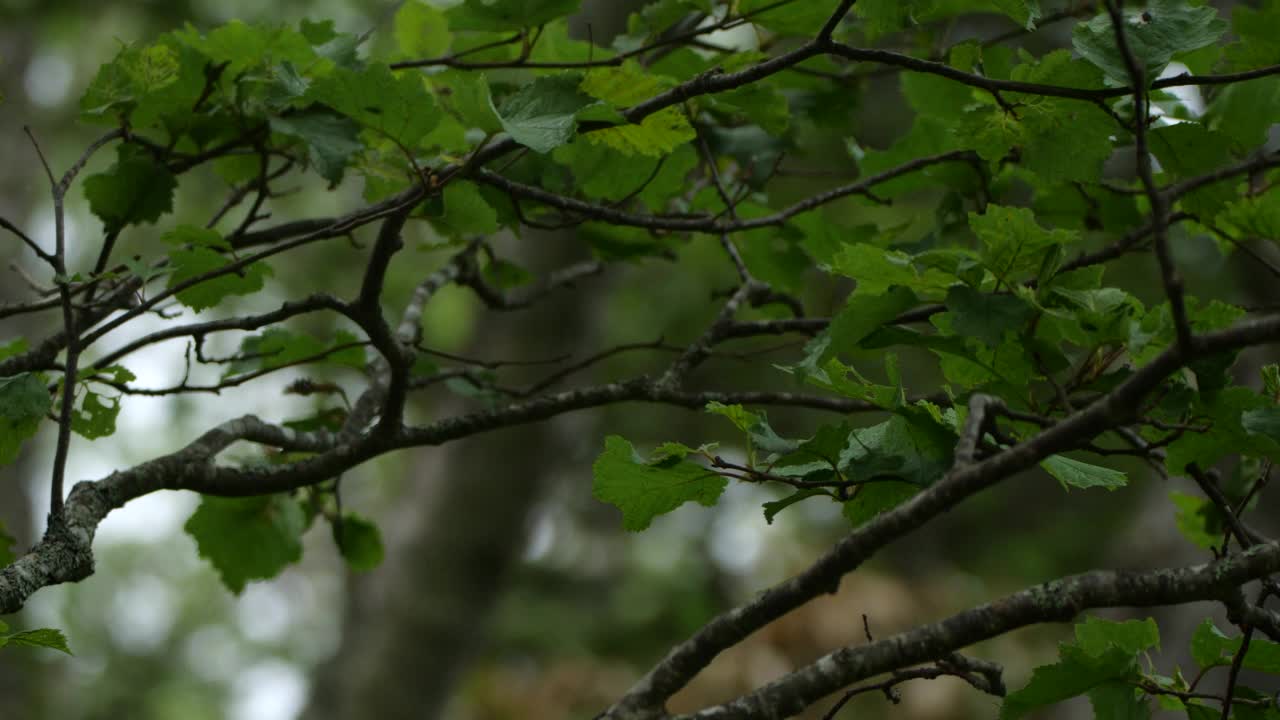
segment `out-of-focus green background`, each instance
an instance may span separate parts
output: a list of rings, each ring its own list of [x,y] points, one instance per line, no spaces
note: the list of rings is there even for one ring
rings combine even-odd
[[[804,566],[847,528],[835,505],[800,505],[767,526],[759,509],[767,490],[735,486],[717,508],[684,507],[639,535],[623,536],[616,512],[590,499],[590,464],[608,432],[640,441],[720,442],[732,453],[727,424],[697,413],[627,406],[382,459],[344,478],[345,502],[380,521],[388,547],[388,562],[370,574],[346,572],[326,534],[313,532],[302,565],[233,597],[181,529],[197,498],[190,493],[167,493],[139,500],[106,520],[96,541],[97,573],[78,585],[41,590],[11,626],[64,628],[76,656],[21,649],[0,650],[0,717],[21,720],[123,718],[165,720],[402,717],[531,720],[592,717],[670,646],[714,614]],[[827,596],[758,634],[717,661],[672,707],[683,710],[731,697],[839,645],[863,641],[863,614],[875,636],[887,635],[1030,583],[1095,567],[1140,567],[1200,560],[1173,532],[1167,485],[1133,466],[1134,486],[1120,493],[1066,493],[1046,476],[1027,476],[986,494],[886,552]],[[188,23],[204,29],[231,19],[285,22],[328,18],[349,33],[375,29],[364,50],[376,54],[389,48],[392,2],[369,0],[173,0],[149,2],[0,0],[0,213],[45,241],[53,230],[46,183],[22,128],[29,125],[57,169],[67,167],[100,129],[75,124],[77,99],[97,68],[122,46]],[[591,300],[561,297],[525,314],[499,316],[483,311],[467,292],[445,292],[432,303],[426,324],[434,346],[490,357],[580,355],[621,342],[691,339],[716,309],[711,291],[731,286],[732,277],[713,243],[694,240],[676,262],[631,266],[581,286]],[[216,398],[126,399],[117,435],[95,442],[75,438],[70,478],[95,478],[174,448],[214,422],[248,411],[285,419],[305,410],[305,401],[275,394],[277,379],[263,389],[244,388]],[[994,716],[996,703],[954,680],[906,685],[899,707],[874,693],[851,704],[841,717],[961,718]],[[0,470],[0,520],[26,544],[42,528],[51,436],[42,436],[17,465]],[[1255,302],[1274,299],[1246,264],[1220,260],[1209,246],[1190,241],[1178,247],[1193,292]],[[360,250],[338,244],[304,254],[276,277],[275,297],[321,289],[349,291]],[[768,367],[799,349],[776,340],[733,346],[753,359],[715,359],[696,381],[720,388],[788,387],[788,379]],[[903,125],[904,112],[892,74],[827,112],[852,113],[862,146],[883,147]],[[842,152],[825,152],[843,141],[816,118],[792,156],[804,172],[777,190],[798,195],[856,171]],[[1024,631],[976,649],[1008,667],[1007,683],[1017,686],[1069,629],[1056,627]],[[333,193],[310,181],[273,207],[276,218],[337,213],[361,202],[355,180]],[[571,232],[499,241],[531,268],[553,267],[583,255]],[[182,375],[182,346],[161,348],[128,364],[147,385],[160,386]],[[0,239],[0,301],[28,298],[31,291],[10,263],[38,272],[17,242]],[[72,251],[95,253],[100,229],[76,190],[69,210]],[[400,256],[390,294],[404,291],[443,257],[423,251]],[[636,2],[586,2],[594,38],[606,38]],[[219,199],[195,179],[178,196],[177,218],[206,218]],[[1160,614],[1171,671],[1192,620]],[[441,394],[422,400],[412,412],[424,419],[459,409],[464,401]],[[48,331],[49,316],[0,325],[0,340]],[[662,357],[642,353],[603,367],[596,377],[653,367]],[[952,37],[1005,31],[1008,23],[991,17],[951,27]],[[829,312],[841,289],[815,286],[806,300],[813,313]],[[776,412],[774,425],[800,435],[816,422],[803,414]],[[1028,41],[1039,50],[1065,42],[1068,22]],[[122,241],[143,248],[161,228],[136,228]],[[1149,258],[1128,268],[1155,294]],[[1070,704],[1055,711],[1064,718],[1089,712]]]

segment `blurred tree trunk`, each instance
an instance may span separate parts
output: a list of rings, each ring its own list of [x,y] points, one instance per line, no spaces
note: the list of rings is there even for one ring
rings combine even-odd
[[[14,552],[20,552],[32,545],[34,529],[28,488],[30,479],[40,464],[33,455],[31,442],[15,463],[0,468],[0,520],[6,532],[17,540]],[[30,654],[0,651],[0,718],[25,718],[35,703],[40,685],[36,681]],[[33,49],[32,35],[22,23],[0,24],[0,48],[4,49],[1,69],[4,75],[0,87],[23,88],[22,74],[28,66]],[[0,157],[35,159],[22,131],[22,118],[28,117],[25,97],[15,93],[5,99],[5,112],[0,114]],[[26,210],[33,206],[32,185],[17,174],[0,174],[0,215],[20,225],[26,225]],[[8,267],[26,252],[20,241],[5,234],[1,240],[0,263],[8,279],[0,283],[0,304],[30,299],[25,287]],[[32,320],[16,317],[6,321],[6,327],[25,336],[36,327]],[[4,620],[18,629],[28,629],[21,615]],[[0,342],[11,341],[16,337],[0,337]]]
[[[384,564],[375,572],[351,583],[342,643],[335,657],[319,671],[307,718],[318,720],[360,717],[396,718],[437,718],[445,708],[458,681],[485,638],[487,620],[523,550],[532,514],[567,446],[562,423],[550,422],[477,436],[447,446],[416,451],[412,477],[396,501],[397,510],[382,524],[388,552]],[[470,351],[483,357],[540,357],[581,348],[591,310],[569,295],[558,295],[512,317],[484,319],[485,336]],[[621,30],[632,2],[589,1],[573,28],[577,37],[586,37],[588,23],[593,38],[609,38]],[[581,258],[584,253],[570,237],[528,237],[519,245],[537,249],[537,257],[517,258],[534,266],[557,267]]]

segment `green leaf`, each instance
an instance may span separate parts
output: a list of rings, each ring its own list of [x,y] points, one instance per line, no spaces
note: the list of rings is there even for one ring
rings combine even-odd
[[[745,410],[740,404],[727,405],[716,401],[711,401],[704,407],[708,413],[720,415],[729,419],[734,425],[747,434],[750,450],[758,449],[772,453],[786,453],[795,450],[800,443],[780,437],[769,424],[767,417],[763,412],[757,413]]]
[[[44,383],[38,375],[33,373],[24,373],[16,376],[0,377],[0,418],[13,421],[43,417],[50,409],[52,400]]]
[[[1038,225],[1031,210],[1024,208],[1017,208],[989,205],[984,214],[969,213],[969,224],[983,245],[981,255],[984,265],[1002,282],[1011,284],[1020,277],[1038,271],[1047,252],[1055,245],[1069,245],[1078,238],[1078,234],[1067,230],[1046,230]]]
[[[781,135],[787,130],[791,116],[786,97],[775,89],[765,85],[753,84],[708,97],[708,102],[712,108],[733,115],[743,115],[772,135]]]
[[[14,376],[0,377],[0,465],[11,463],[15,460],[24,441],[35,434],[39,425],[52,406],[52,399],[44,382],[38,374],[24,373]]]
[[[1230,655],[1223,655],[1227,652],[1234,653],[1230,639],[1218,629],[1211,619],[1205,618],[1197,628],[1193,635],[1190,646],[1192,657],[1199,667],[1206,668],[1231,662]]]
[[[850,500],[844,502],[842,512],[852,528],[857,528],[878,515],[890,510],[908,500],[922,489],[913,483],[897,481],[874,481],[859,487],[856,495]]]
[[[384,557],[384,548],[378,527],[366,518],[354,513],[347,513],[342,516],[341,521],[332,524],[333,537],[342,555],[353,570],[363,572],[374,569],[380,565]]]
[[[1275,0],[1263,0],[1257,10],[1241,3],[1231,6],[1231,24],[1233,33],[1240,39],[1227,47],[1226,53],[1235,69],[1248,70],[1280,63],[1280,3]]]
[[[501,130],[502,126],[493,106],[489,86],[485,76],[473,73],[453,71],[431,76],[431,80],[447,109],[451,111],[466,128],[478,128],[488,133],[494,133]]]
[[[319,111],[305,111],[285,118],[271,117],[270,124],[272,131],[298,138],[306,145],[311,166],[324,178],[335,185],[341,181],[344,171],[351,159],[362,150],[363,146],[359,141],[359,125],[347,117]]]
[[[913,291],[903,286],[892,286],[882,294],[856,293],[850,297],[845,307],[833,318],[829,328],[830,343],[822,354],[821,361],[835,354],[854,350],[860,342],[874,331],[897,317],[917,304],[918,299]]]
[[[420,0],[410,0],[403,4],[396,13],[394,21],[394,35],[401,55],[408,58],[419,59],[431,58],[445,54],[449,48],[452,38],[445,13]]]
[[[1274,407],[1265,407],[1246,411],[1241,415],[1241,425],[1248,433],[1266,436],[1280,443],[1280,408]]]
[[[173,269],[167,287],[172,288],[182,283],[228,266],[232,263],[219,249],[226,247],[226,242],[217,232],[189,225],[180,225],[161,236],[162,240],[176,247],[167,254]],[[263,262],[254,262],[247,267],[205,280],[176,293],[176,300],[196,311],[217,306],[224,298],[233,295],[248,295],[261,290],[272,269]]]
[[[856,482],[877,481],[869,487],[889,479],[901,480],[918,488],[927,487],[943,475],[952,465],[955,436],[951,430],[938,424],[921,408],[907,406],[896,409],[895,415],[887,421],[870,427],[855,430],[848,436],[848,440],[838,459],[840,469],[848,480]]]
[[[638,62],[628,60],[622,66],[594,69],[583,77],[579,86],[582,92],[618,108],[624,108],[639,103],[672,87],[676,84],[672,78],[646,71]]]
[[[778,513],[790,506],[809,497],[820,496],[830,496],[826,490],[819,488],[806,488],[792,493],[778,500],[763,503],[762,507],[767,524],[771,524]]]
[[[1071,459],[1061,455],[1051,455],[1039,464],[1040,466],[1061,483],[1065,489],[1076,488],[1085,489],[1100,487],[1113,490],[1127,485],[1127,476],[1122,472]]]
[[[234,77],[254,66],[265,66],[286,61],[298,67],[306,67],[316,60],[317,52],[302,33],[289,26],[245,23],[239,20],[232,20],[202,35],[189,24],[174,35],[180,42],[204,55],[215,64],[228,63],[224,73],[226,77]]]
[[[915,291],[918,295],[929,297],[940,295],[957,280],[954,276],[934,268],[919,269],[914,265],[912,256],[904,252],[889,250],[867,244],[860,243],[848,245],[832,259],[832,270],[858,281],[854,294],[884,295],[892,286],[897,285]]]
[[[623,512],[624,528],[632,532],[646,529],[656,516],[669,512],[689,501],[695,501],[705,506],[713,506],[727,485],[726,479],[701,466],[681,460],[664,458],[655,464],[648,463],[637,456],[631,443],[619,436],[609,436],[606,440],[605,449],[593,465],[593,497],[617,507]]]
[[[1245,387],[1228,387],[1205,397],[1203,393],[1191,410],[1197,414],[1210,420],[1210,428],[1204,432],[1185,433],[1169,444],[1165,467],[1173,474],[1184,474],[1187,464],[1194,463],[1205,468],[1210,467],[1224,456],[1234,453],[1280,460],[1280,445],[1266,433],[1246,431],[1242,425],[1246,413],[1274,406],[1272,401]],[[1251,421],[1257,426],[1261,416],[1250,415]]]
[[[447,14],[451,28],[457,30],[493,32],[529,28],[545,24],[552,20],[574,14],[579,8],[582,0],[466,0],[461,4],[451,8]]]
[[[752,13],[752,22],[760,25],[775,33],[786,35],[810,36],[820,29],[833,12],[832,7],[825,3],[813,2],[793,3],[781,6],[774,0],[742,0],[738,5],[740,14]]]
[[[1209,524],[1211,520],[1218,512],[1209,499],[1174,491],[1168,495],[1177,509],[1175,520],[1178,529],[1182,535],[1197,546],[1206,550],[1215,548],[1222,543],[1222,534],[1210,531]]]
[[[698,135],[679,108],[669,107],[647,116],[638,124],[623,124],[593,131],[585,137],[589,142],[606,145],[628,155],[659,157],[672,152],[682,145],[694,139]]]
[[[1094,713],[1095,720],[1147,720],[1151,715],[1150,703],[1143,691],[1129,682],[1117,681],[1101,684],[1089,690],[1088,694]]]
[[[945,301],[948,309],[953,315],[952,328],[956,334],[976,338],[993,347],[999,346],[1004,340],[1006,333],[1023,330],[1036,311],[1026,300],[1014,295],[999,295],[980,292],[966,285],[955,285],[950,288]]]
[[[1150,0],[1143,9],[1138,7],[1123,10],[1125,36],[1131,53],[1144,73],[1148,85],[1155,79],[1176,54],[1191,51],[1217,42],[1227,29],[1227,23],[1221,19],[1212,5],[1196,6],[1181,0]],[[1080,55],[1100,68],[1113,80],[1123,85],[1131,84],[1123,56],[1117,47],[1115,33],[1109,14],[1104,12],[1089,21],[1075,25],[1072,37],[1073,46]]]
[[[494,109],[507,133],[519,143],[541,153],[547,153],[571,140],[576,129],[576,112],[596,101],[578,89],[582,77],[577,72],[541,77],[506,98]]]
[[[1118,622],[1105,620],[1094,616],[1089,616],[1084,621],[1076,623],[1074,630],[1077,645],[1091,656],[1100,656],[1112,648],[1118,648],[1132,654],[1137,654],[1153,649],[1159,649],[1160,637],[1158,626],[1153,618]]]
[[[1214,99],[1207,112],[1211,129],[1230,138],[1241,147],[1248,149],[1256,148],[1266,142],[1269,129],[1274,125],[1274,119],[1280,112],[1280,77],[1264,77],[1244,82],[1234,83],[1223,88]],[[1236,12],[1243,6],[1236,6]]]
[[[70,649],[65,635],[59,630],[50,628],[38,629],[0,636],[0,645],[48,648],[60,651],[69,655],[73,654]]]
[[[932,4],[932,0],[863,0],[854,5],[853,9],[855,14],[862,19],[862,29],[871,41],[882,35],[904,29],[916,23],[916,16],[919,11],[927,8]]]
[[[1000,715],[1001,720],[1016,720],[1039,708],[1084,694],[1101,685],[1126,678],[1134,672],[1134,654],[1119,648],[1111,648],[1099,656],[1093,656],[1081,648],[1071,645],[1062,645],[1060,649],[1060,661],[1055,664],[1037,667],[1026,687],[1009,694],[1004,700]]]
[[[1162,172],[1173,178],[1184,179],[1208,173],[1224,165],[1233,158],[1231,137],[1214,132],[1197,123],[1183,122],[1174,125],[1154,129],[1149,134],[1149,148],[1159,161]],[[1212,218],[1225,204],[1236,196],[1232,182],[1223,182],[1209,185],[1184,196],[1179,200],[1187,210],[1196,214],[1206,221]]]
[[[445,186],[442,195],[442,215],[437,219],[433,217],[432,222],[444,234],[454,237],[491,234],[499,229],[498,216],[493,207],[489,205],[481,195],[480,189],[475,183],[468,181],[454,181]]]
[[[242,357],[230,363],[224,377],[298,364],[311,357],[313,362],[362,369],[366,366],[365,352],[354,335],[344,330],[335,332],[332,342],[327,344],[310,335],[299,333],[280,327],[273,327],[254,335],[250,335],[242,339],[238,354]],[[350,345],[341,350],[331,349]]]
[[[92,212],[102,221],[107,232],[117,231],[130,224],[153,223],[162,215],[171,211],[176,180],[164,165],[155,161],[147,151],[136,145],[123,143],[118,146],[116,162],[105,172],[90,176],[84,180],[84,191]]]
[[[748,432],[754,427],[761,422],[761,415],[747,410],[738,404],[726,404],[716,401],[710,401],[704,408],[707,413],[723,416],[728,419],[743,432]]]
[[[1193,635],[1191,643],[1192,657],[1201,668],[1206,668],[1231,664],[1242,643],[1242,637],[1228,637],[1219,630],[1210,619],[1205,619]],[[1244,668],[1270,674],[1280,674],[1280,644],[1256,636],[1251,639],[1249,649],[1241,663]]]
[[[992,5],[1026,30],[1033,30],[1042,15],[1039,0],[991,0]]]
[[[301,535],[306,526],[305,514],[299,503],[286,495],[271,495],[247,498],[226,498],[203,496],[200,505],[183,527],[195,539],[200,555],[208,560],[217,570],[225,585],[238,595],[250,580],[272,578],[288,565],[299,560],[302,554]]]
[[[74,408],[72,416],[72,430],[83,437],[91,440],[115,434],[116,420],[120,410],[120,398],[103,396],[89,390],[84,396],[79,408]]]
[[[0,361],[23,353],[29,349],[29,342],[24,338],[20,337],[0,346]]]
[[[1017,103],[1016,118],[1005,118],[1010,122],[1018,122],[1012,139],[1020,151],[1020,166],[1035,174],[1035,182],[1048,185],[1063,182],[1095,182],[1101,173],[1103,164],[1113,154],[1114,121],[1101,108],[1069,99],[1016,94],[1011,101]],[[1025,63],[1012,68],[1011,79],[1018,81],[1090,89],[1103,88],[1102,73],[1084,61],[1072,59],[1069,51],[1059,50],[1047,54],[1034,63]],[[1008,115],[1002,107],[991,111]]]
[[[382,64],[371,64],[361,72],[339,67],[330,75],[317,81],[309,92],[309,97],[330,107],[380,135],[392,140],[402,149],[412,149],[438,124],[440,116],[433,97],[427,90],[422,76],[418,73],[393,74],[387,66]]]

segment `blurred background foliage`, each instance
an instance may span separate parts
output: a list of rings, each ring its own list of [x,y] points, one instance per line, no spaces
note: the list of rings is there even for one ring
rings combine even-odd
[[[345,501],[381,522],[389,561],[371,574],[350,574],[322,533],[312,533],[303,564],[236,597],[227,593],[181,529],[196,497],[172,492],[135,502],[103,523],[97,543],[98,571],[84,583],[42,590],[11,626],[64,628],[76,655],[8,649],[0,654],[0,718],[282,720],[298,717],[357,717],[343,707],[369,707],[370,692],[402,706],[402,717],[433,717],[432,702],[456,720],[589,718],[624,690],[639,672],[715,613],[801,568],[847,527],[836,505],[800,505],[768,526],[758,510],[766,490],[738,485],[714,508],[684,507],[640,535],[622,536],[617,512],[589,498],[590,465],[607,430],[642,442],[733,443],[728,424],[703,414],[656,408],[619,407],[560,419],[539,430],[503,431],[472,449],[432,448],[381,459],[344,479]],[[722,657],[673,703],[673,711],[724,700],[839,645],[892,633],[1037,581],[1094,567],[1164,565],[1201,559],[1171,531],[1170,487],[1137,466],[1126,468],[1139,481],[1120,493],[1066,493],[1044,474],[1001,485],[891,548],[843,583],[840,593],[810,604]],[[0,16],[0,211],[45,239],[53,232],[46,184],[22,128],[30,125],[56,167],[66,167],[100,130],[74,123],[76,101],[96,69],[122,46],[189,23],[203,30],[231,19],[295,23],[303,18],[332,19],[340,31],[372,32],[364,51],[385,56],[393,45],[389,22],[396,5],[385,0],[173,0],[159,1],[1,0]],[[730,288],[734,278],[712,242],[692,242],[672,262],[638,265],[587,286],[591,301],[495,317],[461,289],[443,293],[431,303],[425,324],[434,347],[488,357],[548,357],[663,337],[677,344],[693,336],[717,308],[707,288]],[[863,87],[810,98],[812,107],[794,109],[798,128],[776,194],[799,197],[857,172],[844,146],[851,130],[863,148],[886,148],[908,117],[894,74],[884,74]],[[100,477],[192,438],[221,406],[284,417],[303,414],[309,400],[264,394],[249,387],[210,397],[126,401],[118,434],[97,444],[78,439],[69,476]],[[993,716],[996,706],[958,681],[946,679],[904,686],[901,706],[869,694],[850,704],[840,717],[960,718]],[[26,543],[42,528],[51,437],[41,437],[20,464],[0,470],[0,521]],[[1177,245],[1191,285],[1199,295],[1256,303],[1277,299],[1255,270],[1192,238]],[[791,388],[791,379],[768,366],[794,358],[800,347],[774,339],[741,343],[700,371],[699,380],[722,387]],[[338,243],[311,248],[275,278],[281,296],[321,286],[342,293],[355,285],[345,260],[362,250]],[[1053,626],[1024,631],[977,649],[1007,666],[1009,686],[1017,686],[1070,630]],[[310,185],[272,207],[278,218],[336,213],[361,202],[351,181],[334,192]],[[502,245],[532,268],[582,255],[572,234],[530,233]],[[1010,22],[990,15],[926,28],[900,41],[913,46],[1011,31]],[[156,387],[182,375],[182,348],[156,349],[135,372]],[[418,230],[417,247],[399,260],[421,265],[392,279],[388,295],[404,294],[442,254],[430,252],[428,231]],[[880,226],[908,224],[938,203],[925,206],[845,204],[834,212],[876,213]],[[638,2],[586,2],[596,42],[602,42]],[[30,292],[10,264],[23,262],[17,243],[0,243],[0,302]],[[220,199],[194,181],[179,190],[177,219],[206,217]],[[99,228],[77,193],[70,211],[71,236],[92,252]],[[650,368],[658,357],[629,353],[595,369],[597,379]],[[1144,300],[1157,296],[1154,263],[1144,256],[1126,268]],[[848,288],[811,284],[804,299],[814,315],[830,310]],[[1070,22],[1016,40],[1039,52],[1064,45]],[[800,436],[815,425],[813,417],[778,411],[771,418],[778,430]],[[1167,648],[1178,648],[1192,623],[1160,615]],[[463,525],[489,529],[485,547],[440,537]],[[444,394],[423,399],[412,412],[435,415],[463,402]],[[423,617],[410,619],[385,597],[415,597]],[[139,227],[127,241],[144,248],[162,230]],[[908,386],[929,383],[928,371],[907,365]],[[1089,710],[1070,703],[1054,711],[1067,718]],[[11,332],[39,333],[39,319]],[[447,642],[428,635],[450,625]],[[500,511],[482,493],[508,500]]]

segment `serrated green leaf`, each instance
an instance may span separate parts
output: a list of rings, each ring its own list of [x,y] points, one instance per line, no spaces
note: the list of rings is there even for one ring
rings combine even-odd
[[[855,349],[861,341],[881,326],[891,322],[902,313],[916,305],[918,300],[914,292],[908,288],[900,286],[892,286],[882,294],[855,293],[840,312],[833,318],[828,331],[831,342],[824,347],[820,363],[835,353],[849,352]]]
[[[1026,30],[1033,30],[1042,14],[1039,0],[991,0],[992,5]]]
[[[578,89],[583,77],[577,73],[565,73],[557,75],[540,77],[503,100],[501,104],[493,107],[504,129],[516,141],[540,153],[547,153],[571,140],[576,129],[576,115],[580,110],[596,101]]]
[[[832,259],[832,270],[856,280],[855,295],[883,295],[894,285],[907,288],[924,297],[932,297],[940,295],[952,284],[957,281],[955,277],[934,268],[919,268],[914,265],[912,256],[904,252],[885,249],[867,244],[849,244]]]
[[[290,115],[286,118],[274,117],[270,120],[271,129],[275,132],[296,137],[305,143],[311,165],[318,173],[333,185],[341,181],[344,171],[351,159],[363,149],[363,144],[359,142],[359,125],[347,117],[319,111],[307,111]]]
[[[730,420],[741,431],[748,432],[762,420],[760,415],[747,410],[739,404],[726,404],[716,401],[712,401],[707,403],[704,409],[708,413],[722,416]]]
[[[1074,626],[1076,644],[1088,654],[1094,656],[1099,656],[1112,648],[1118,648],[1132,654],[1136,654],[1159,648],[1160,642],[1159,628],[1154,619],[1132,620],[1119,622],[1105,620],[1092,615]]]
[[[137,379],[136,375],[126,367],[119,365],[111,365],[96,371],[95,376],[99,378],[107,379],[112,382],[121,384],[131,382]]]
[[[744,15],[750,13],[753,22],[762,26],[775,33],[786,35],[810,36],[817,32],[831,15],[834,8],[825,3],[813,2],[804,2],[781,5],[775,0],[742,0],[739,4],[739,12]]]
[[[412,149],[437,126],[440,118],[440,113],[431,94],[427,92],[422,76],[417,73],[392,74],[388,66],[374,63],[359,72],[339,67],[330,75],[315,82],[309,93],[309,97],[330,107],[378,134],[392,140],[402,149]]]
[[[306,526],[305,514],[298,502],[284,494],[247,498],[226,498],[203,496],[200,504],[183,528],[195,539],[200,555],[209,561],[219,573],[225,585],[234,593],[239,594],[250,580],[272,578],[288,565],[299,560],[302,554],[301,535]]]
[[[1191,642],[1192,657],[1201,668],[1206,668],[1230,664],[1242,645],[1242,637],[1230,637],[1221,632],[1210,619],[1205,619],[1193,635]],[[1270,674],[1280,674],[1280,644],[1260,637],[1254,637],[1242,662],[1244,668]]]
[[[384,549],[379,529],[374,523],[355,513],[347,513],[342,516],[341,521],[333,523],[332,531],[335,542],[348,565],[357,572],[364,572],[374,569],[380,565],[384,557]]]
[[[1280,77],[1264,77],[1244,82],[1234,83],[1225,87],[1217,95],[1206,113],[1211,129],[1228,137],[1246,149],[1256,148],[1266,142],[1270,128],[1274,125],[1274,119],[1280,112]]]
[[[681,460],[665,458],[652,465],[639,458],[630,442],[619,436],[609,436],[606,440],[605,449],[593,465],[593,496],[600,501],[614,505],[622,511],[625,529],[635,532],[646,529],[655,517],[673,510],[687,502],[694,501],[708,507],[714,505],[727,485],[726,479],[701,466]]]
[[[1222,534],[1208,531],[1210,518],[1216,511],[1212,504],[1208,499],[1174,491],[1169,496],[1177,509],[1175,521],[1178,529],[1183,536],[1202,549],[1216,548],[1222,541]]]
[[[1001,720],[1015,720],[1024,716],[1036,709],[1084,694],[1099,686],[1110,682],[1122,680],[1134,672],[1135,659],[1133,654],[1118,648],[1111,648],[1099,656],[1092,656],[1080,648],[1070,645],[1063,645],[1060,649],[1060,661],[1055,664],[1037,667],[1026,687],[1009,694],[1003,701],[1000,716]]]
[[[449,48],[452,38],[446,13],[420,0],[408,0],[397,10],[394,20],[394,35],[401,55],[408,58],[418,59],[431,58],[445,54]]]
[[[15,421],[43,417],[50,409],[52,400],[46,387],[40,376],[34,373],[24,373],[14,376],[0,377],[0,419]]]
[[[1243,412],[1241,418],[1241,425],[1247,433],[1263,435],[1280,442],[1280,408],[1274,407],[1264,407]]]
[[[214,248],[225,246],[225,241],[217,232],[189,225],[180,225],[161,236],[164,241],[174,246],[168,255],[173,271],[169,278],[168,287],[172,288],[184,282],[228,266],[232,261]],[[205,280],[176,293],[175,297],[178,301],[196,311],[214,307],[228,296],[251,294],[263,289],[266,277],[272,274],[270,267],[263,262],[255,262],[247,267]]]
[[[582,0],[467,0],[449,9],[447,15],[451,28],[455,30],[497,32],[535,27],[572,14],[578,10]]]
[[[628,155],[638,155],[652,157],[660,157],[674,151],[682,145],[696,138],[697,134],[683,113],[675,107],[669,107],[647,116],[638,124],[622,124],[594,131],[586,135],[588,142],[606,145]]]
[[[594,69],[585,75],[578,86],[582,92],[619,108],[625,108],[648,99],[675,85],[671,78],[650,72],[634,61],[628,60],[622,66]]]
[[[1187,464],[1194,463],[1204,468],[1210,467],[1224,456],[1234,453],[1280,460],[1280,445],[1266,433],[1251,433],[1244,430],[1242,423],[1245,413],[1273,406],[1273,402],[1247,387],[1227,387],[1206,398],[1202,395],[1194,408],[1197,413],[1212,421],[1207,431],[1186,433],[1169,444],[1165,464],[1170,473],[1185,474]]]
[[[1175,54],[1194,50],[1216,42],[1228,27],[1212,6],[1195,6],[1181,0],[1151,0],[1143,7],[1124,9],[1125,33],[1130,52],[1143,71],[1147,83],[1153,82]],[[1131,82],[1124,58],[1117,46],[1115,32],[1109,14],[1104,11],[1088,22],[1077,24],[1073,30],[1072,45],[1080,55],[1100,68],[1113,80],[1126,86]]]
[[[840,468],[847,480],[855,482],[900,480],[919,488],[927,487],[939,478],[952,466],[955,434],[933,421],[922,409],[904,406],[896,409],[893,417],[882,423],[853,431],[838,458]]]
[[[1207,129],[1198,123],[1184,122],[1152,130],[1149,134],[1149,147],[1159,162],[1162,172],[1173,178],[1180,179],[1195,177],[1209,172],[1227,163],[1233,158],[1232,141],[1228,136]],[[1183,196],[1179,202],[1189,211],[1195,213],[1206,221],[1214,217],[1219,210],[1236,195],[1232,182],[1224,182],[1210,185]]]
[[[857,494],[850,500],[844,502],[842,512],[852,528],[857,528],[878,515],[890,510],[908,500],[922,489],[918,486],[908,482],[892,481],[874,481],[859,487]]]
[[[1075,488],[1086,489],[1100,487],[1113,490],[1127,485],[1127,476],[1123,472],[1079,461],[1060,455],[1051,455],[1039,464],[1042,468],[1061,483],[1065,489]]]
[[[152,223],[171,210],[176,180],[164,165],[157,162],[141,147],[130,144],[120,144],[118,148],[116,161],[107,171],[90,176],[84,180],[84,192],[93,213],[102,221],[108,233],[131,224]]]
[[[796,491],[778,500],[763,503],[763,512],[767,524],[771,524],[778,513],[790,506],[809,497],[820,496],[829,496],[828,491],[818,488],[808,488]]]
[[[969,213],[969,224],[983,245],[981,255],[984,265],[1000,280],[1009,284],[1023,276],[1038,271],[1043,261],[1046,252],[1055,245],[1069,245],[1077,240],[1079,234],[1065,230],[1046,230],[1037,223],[1031,209],[989,205],[984,214]]]
[[[72,416],[72,430],[83,437],[90,440],[113,435],[116,428],[116,419],[120,411],[120,398],[103,396],[89,390],[84,396],[79,407],[74,409]]]
[[[790,122],[791,114],[786,97],[772,87],[754,84],[711,96],[708,101],[712,108],[731,114],[740,114],[761,127],[767,132],[773,135],[781,135],[786,131]]]
[[[22,444],[36,433],[39,425],[52,406],[52,399],[45,384],[38,374],[24,373],[14,376],[0,378],[0,466],[14,461]]]
[[[489,133],[499,132],[503,128],[494,108],[488,83],[484,75],[453,71],[431,76],[431,83],[435,86],[443,104],[456,115],[460,123],[469,128],[474,127]]]
[[[1101,684],[1089,690],[1088,695],[1094,714],[1095,720],[1147,720],[1151,715],[1150,702],[1143,691],[1129,682],[1117,681]]]
[[[1007,333],[1021,331],[1036,311],[1025,299],[1012,295],[999,295],[980,292],[966,285],[955,285],[950,288],[945,301],[948,309],[953,314],[952,327],[957,335],[977,338],[991,347],[1001,345]]]
[[[317,52],[302,33],[289,26],[246,23],[239,20],[232,20],[202,35],[190,24],[174,35],[180,42],[202,54],[215,63],[228,63],[225,72],[228,77],[233,77],[254,66],[263,66],[286,61],[298,67],[306,67],[316,60]]]
[[[1264,0],[1255,8],[1242,4],[1233,5],[1230,10],[1232,32],[1240,39],[1226,47],[1226,55],[1236,70],[1248,70],[1269,65],[1280,63],[1280,3],[1275,0]]]
[[[60,630],[51,628],[38,629],[0,636],[0,645],[47,648],[57,650],[72,656],[66,637]]]
[[[497,213],[482,196],[479,188],[475,183],[467,181],[453,181],[445,187],[442,194],[442,214],[438,219],[433,217],[432,222],[443,233],[450,236],[486,235],[496,232],[499,228]]]
[[[309,358],[315,358],[323,355],[323,359],[315,361],[362,369],[365,365],[365,351],[358,345],[326,354],[327,349],[358,343],[358,338],[346,331],[336,331],[333,342],[326,345],[313,336],[290,331],[284,328],[276,327],[242,339],[238,355],[242,357],[229,364],[225,377],[262,370],[294,365]]]
[[[0,346],[0,361],[15,356],[25,352],[29,349],[29,344],[26,339],[21,337],[6,343]]]
[[[751,448],[773,453],[784,453],[793,451],[800,444],[796,441],[782,438],[771,427],[764,412],[757,413],[746,410],[739,404],[727,405],[713,400],[704,407],[707,412],[727,417],[734,425],[747,434]]]

